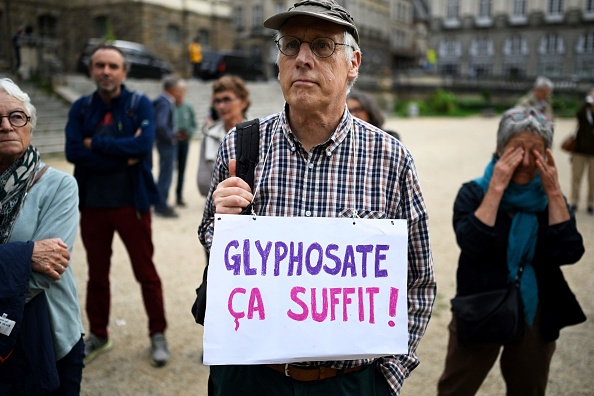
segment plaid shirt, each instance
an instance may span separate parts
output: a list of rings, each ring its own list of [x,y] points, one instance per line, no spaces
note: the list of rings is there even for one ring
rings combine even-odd
[[[255,185],[254,212],[261,216],[352,217],[355,212],[360,218],[377,218],[408,219],[408,277],[409,353],[373,359],[324,362],[306,362],[301,365],[322,365],[337,368],[345,368],[368,364],[376,360],[393,393],[398,395],[404,380],[419,363],[415,351],[430,319],[436,288],[428,228],[428,217],[412,156],[401,143],[382,131],[353,117],[345,106],[345,112],[336,130],[328,140],[306,152],[290,129],[285,111],[260,120],[260,159],[255,171]],[[212,181],[198,233],[202,244],[210,248],[213,234],[215,209],[212,193],[219,183],[229,177],[228,162],[235,157],[235,129],[225,136],[220,147]]]

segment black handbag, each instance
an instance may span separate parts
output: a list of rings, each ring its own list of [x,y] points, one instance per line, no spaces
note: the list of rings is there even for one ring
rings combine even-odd
[[[492,344],[504,344],[516,342],[522,338],[524,330],[524,313],[521,295],[519,288],[523,267],[523,263],[519,269],[516,279],[508,284],[506,288],[464,296],[457,296],[451,300],[452,309],[456,322],[458,343],[463,346],[478,346]]]
[[[236,129],[237,134],[236,137],[237,176],[245,180],[253,191],[254,187],[254,172],[259,156],[259,118],[237,124]],[[196,298],[191,308],[191,312],[197,324],[204,325],[205,312],[206,308],[208,261],[203,274],[203,279],[201,284],[196,290]],[[243,210],[241,214],[251,214],[251,204]]]

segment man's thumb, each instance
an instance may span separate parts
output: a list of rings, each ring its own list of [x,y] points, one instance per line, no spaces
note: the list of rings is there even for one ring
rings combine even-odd
[[[231,159],[229,162],[228,166],[231,178],[236,176],[236,159]]]

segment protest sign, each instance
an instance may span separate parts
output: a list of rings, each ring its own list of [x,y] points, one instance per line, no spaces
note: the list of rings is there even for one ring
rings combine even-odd
[[[213,241],[210,256],[204,338],[204,365],[284,363],[317,360],[343,360],[408,353],[407,276],[407,220],[344,218],[268,217],[216,215]]]

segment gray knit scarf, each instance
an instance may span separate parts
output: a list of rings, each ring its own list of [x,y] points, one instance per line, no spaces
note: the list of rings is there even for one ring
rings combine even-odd
[[[35,147],[30,144],[24,155],[5,170],[0,176],[0,243],[7,243],[10,237],[15,223],[26,196],[27,191],[34,181],[36,170],[41,163],[39,153]]]

